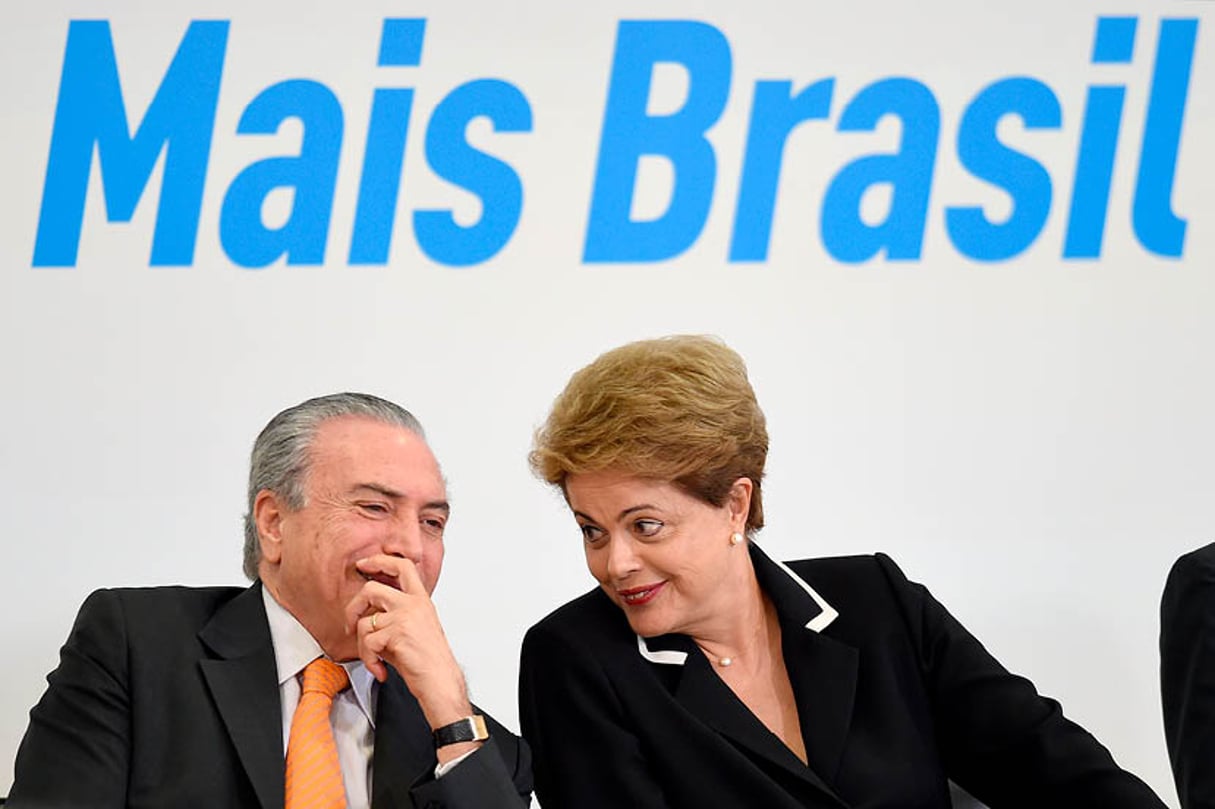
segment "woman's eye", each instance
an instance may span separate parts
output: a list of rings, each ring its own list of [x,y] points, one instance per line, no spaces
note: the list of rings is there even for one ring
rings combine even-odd
[[[660,520],[645,519],[637,520],[634,524],[636,533],[644,537],[653,537],[663,528],[663,524]]]
[[[582,524],[579,526],[582,536],[586,542],[593,542],[601,537],[603,532],[597,526],[586,524]]]

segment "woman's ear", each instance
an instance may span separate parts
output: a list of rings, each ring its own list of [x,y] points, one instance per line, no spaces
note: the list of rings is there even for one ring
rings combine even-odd
[[[749,477],[740,477],[732,484],[727,496],[726,505],[729,511],[731,527],[734,532],[746,534],[747,521],[750,511],[750,506],[754,483]]]

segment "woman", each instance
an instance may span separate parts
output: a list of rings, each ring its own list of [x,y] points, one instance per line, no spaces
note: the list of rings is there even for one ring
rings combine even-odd
[[[562,490],[581,530],[589,569],[600,587],[558,609],[529,631],[523,645],[520,683],[522,728],[535,753],[536,793],[545,809],[705,807],[900,807],[948,807],[950,778],[993,807],[1163,807],[1147,785],[1117,767],[1107,751],[1026,680],[1007,672],[923,587],[910,582],[884,554],[783,563],[769,559],[751,539],[763,525],[761,487],[767,451],[766,427],[740,356],[713,338],[676,337],[635,343],[608,352],[573,376],[537,435],[531,463],[539,475]]]

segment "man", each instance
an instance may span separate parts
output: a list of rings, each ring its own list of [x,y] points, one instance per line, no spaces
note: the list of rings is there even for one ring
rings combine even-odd
[[[99,591],[86,600],[19,749],[9,807],[284,807],[444,807],[478,809],[527,806],[532,786],[527,745],[470,704],[462,676],[430,598],[440,573],[449,508],[442,476],[416,419],[397,405],[369,395],[345,393],[312,399],[278,414],[259,435],[252,452],[245,543],[245,571],[255,582],[249,589],[169,587]]]
[[[1172,567],[1162,596],[1160,640],[1162,703],[1166,741],[1181,805],[1185,809],[1215,809],[1215,542],[1181,556]]]

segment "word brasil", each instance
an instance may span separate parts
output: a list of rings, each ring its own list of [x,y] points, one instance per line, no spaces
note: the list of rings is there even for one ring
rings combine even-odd
[[[95,154],[109,222],[130,222],[161,156],[164,169],[149,257],[152,266],[189,266],[194,259],[230,28],[227,21],[192,21],[132,136],[108,21],[73,21],[69,27],[33,257],[34,267],[75,267]],[[729,41],[719,29],[698,21],[621,21],[618,26],[583,248],[583,262],[659,262],[675,257],[694,245],[705,227],[717,181],[717,153],[708,133],[724,114],[734,71]],[[313,265],[325,262],[345,124],[342,104],[330,88],[316,80],[287,79],[264,89],[243,108],[237,136],[272,135],[288,119],[298,119],[303,133],[298,153],[258,159],[236,175],[221,198],[218,239],[225,254],[238,266]],[[897,151],[862,155],[840,168],[826,187],[820,207],[820,236],[827,253],[841,263],[920,260],[940,140],[942,111],[932,89],[912,77],[875,80],[842,102],[833,127],[837,133],[873,132],[889,115],[898,119],[902,133]],[[411,227],[421,251],[438,264],[469,267],[489,260],[511,241],[521,218],[525,184],[514,166],[469,144],[466,130],[474,119],[487,118],[493,132],[512,136],[533,131],[532,106],[522,89],[504,80],[483,78],[461,83],[440,100],[424,125],[425,159],[434,175],[480,199],[478,221],[461,225],[447,209],[413,209]],[[944,227],[957,253],[980,262],[1014,258],[1038,240],[1054,203],[1055,181],[1044,163],[1001,142],[996,129],[1010,116],[1025,130],[1062,130],[1065,117],[1057,93],[1037,77],[1017,76],[995,80],[977,92],[961,112],[955,140],[957,161],[970,175],[1008,195],[1009,213],[994,221],[980,205],[945,206]],[[1197,19],[1165,19],[1159,23],[1129,220],[1136,240],[1149,253],[1178,259],[1184,252],[1186,221],[1173,213],[1171,201],[1198,26]],[[796,90],[792,80],[755,81],[727,260],[758,263],[767,259],[786,139],[801,124],[832,119],[836,79],[826,77]],[[374,89],[346,258],[351,265],[382,265],[390,261],[414,91],[407,86]],[[1061,256],[1071,261],[1101,257],[1127,88],[1125,84],[1093,84],[1087,88],[1079,129]],[[384,19],[377,64],[383,68],[420,67],[426,19]],[[1139,18],[1099,17],[1089,64],[1107,66],[1133,63]],[[667,208],[653,218],[635,218],[632,211],[641,159],[657,157],[673,169]],[[679,108],[662,114],[648,112],[654,70],[672,64],[687,74],[687,94]],[[266,197],[282,189],[291,192],[291,210],[283,225],[268,228],[261,214]],[[889,207],[881,223],[866,222],[861,200],[872,187],[888,191]]]

